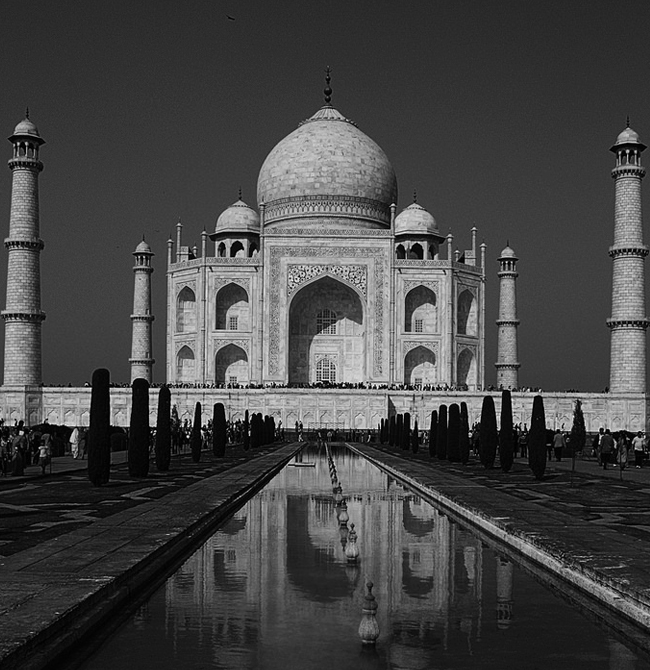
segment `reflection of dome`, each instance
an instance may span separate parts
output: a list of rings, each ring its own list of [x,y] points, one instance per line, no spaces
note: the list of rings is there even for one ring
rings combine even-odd
[[[395,234],[424,235],[439,234],[438,228],[433,216],[424,208],[420,205],[414,202],[402,211],[395,219]]]
[[[228,232],[244,232],[259,233],[260,221],[259,214],[240,199],[229,207],[218,217],[215,228],[215,233]]]
[[[257,194],[259,203],[265,203],[265,223],[288,218],[319,216],[349,217],[387,225],[390,219],[390,206],[397,199],[397,183],[393,168],[382,149],[351,122],[330,106],[325,106],[275,146],[265,160],[259,173]]]

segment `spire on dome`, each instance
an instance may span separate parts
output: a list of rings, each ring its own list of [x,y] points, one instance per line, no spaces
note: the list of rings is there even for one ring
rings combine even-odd
[[[330,85],[331,81],[331,69],[328,65],[325,70],[326,75],[325,79],[326,85],[324,90],[325,100],[325,104],[330,107],[331,101],[332,90]]]
[[[240,185],[238,192],[238,200],[241,201],[242,201],[242,189]]]
[[[413,194],[413,203],[417,204],[417,191],[418,190],[414,189]]]
[[[29,108],[28,106],[26,107],[25,118],[28,119],[29,119]]]
[[[630,128],[630,120],[629,113],[626,117],[626,127],[629,128]]]

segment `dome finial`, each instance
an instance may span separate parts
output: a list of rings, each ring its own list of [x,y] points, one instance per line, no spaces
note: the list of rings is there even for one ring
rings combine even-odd
[[[326,105],[330,106],[331,102],[332,90],[330,85],[331,81],[331,69],[328,65],[325,70],[326,75],[325,79],[326,85],[324,90],[325,100]]]
[[[413,203],[416,204],[417,202],[417,191],[418,190],[414,189],[413,194]]]
[[[29,119],[29,108],[27,105],[25,113],[25,118],[28,119]]]
[[[630,120],[629,113],[626,118],[626,127],[629,128],[630,126]]]
[[[241,202],[242,200],[242,189],[240,185],[238,192],[238,198]]]

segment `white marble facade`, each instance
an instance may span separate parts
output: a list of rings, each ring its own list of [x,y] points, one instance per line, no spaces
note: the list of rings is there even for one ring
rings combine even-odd
[[[263,164],[258,178],[257,211],[239,199],[219,216],[213,233],[203,235],[201,250],[183,246],[181,225],[168,247],[167,382],[206,385],[273,385],[336,384],[449,386],[478,390],[484,385],[484,309],[485,247],[477,253],[475,229],[470,250],[462,253],[453,249],[451,236],[442,236],[432,215],[415,202],[397,214],[397,183],[393,167],[380,147],[328,103],[276,145]]]

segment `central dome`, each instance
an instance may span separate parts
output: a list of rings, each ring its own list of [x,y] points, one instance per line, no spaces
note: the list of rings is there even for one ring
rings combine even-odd
[[[257,191],[258,203],[265,206],[264,224],[292,219],[327,216],[344,219],[352,218],[368,227],[388,226],[390,222],[390,206],[397,200],[397,184],[394,170],[383,150],[351,121],[327,104],[275,146],[264,162],[259,174]]]

